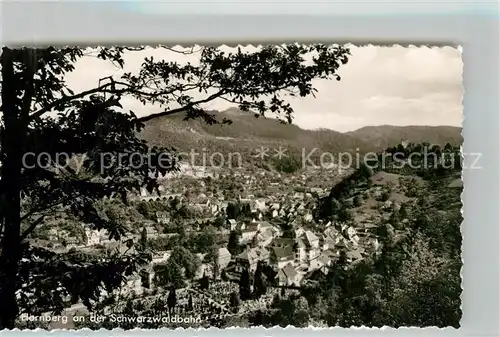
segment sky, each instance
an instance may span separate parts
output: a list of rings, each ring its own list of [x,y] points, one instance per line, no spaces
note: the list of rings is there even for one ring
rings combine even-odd
[[[461,50],[450,47],[412,47],[390,46],[370,46],[349,46],[352,54],[347,64],[340,68],[338,74],[342,77],[342,81],[328,80],[317,80],[312,83],[319,91],[315,98],[290,98],[289,101],[295,111],[294,124],[306,129],[327,128],[342,132],[352,131],[365,126],[382,125],[441,125],[462,126],[462,98],[463,94]],[[120,75],[121,71],[109,63],[92,57],[83,57],[75,66],[75,70],[67,76],[68,85],[76,92],[92,88],[98,84],[99,79],[111,75]],[[151,57],[184,63],[188,61],[196,64],[197,54],[187,56],[160,48],[150,48],[144,51],[131,53],[126,56],[125,71],[137,72],[145,57]],[[161,111],[161,107],[147,106],[126,97],[122,102],[124,109],[133,111],[139,116]],[[228,102],[214,101],[204,107],[213,110],[223,110],[231,107]],[[254,51],[257,47],[247,46],[241,50]],[[230,47],[222,46],[222,50],[231,51]]]

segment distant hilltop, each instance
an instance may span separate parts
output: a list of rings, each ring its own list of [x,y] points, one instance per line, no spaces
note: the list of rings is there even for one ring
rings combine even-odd
[[[458,146],[462,144],[461,128],[450,126],[394,126],[388,125],[364,127],[354,131],[343,133],[327,129],[309,130],[302,129],[295,124],[284,124],[274,118],[256,117],[254,113],[241,111],[235,107],[221,112],[213,111],[219,120],[226,118],[231,120],[232,124],[214,125],[208,125],[201,119],[185,121],[182,114],[155,118],[146,122],[141,137],[146,140],[152,145],[170,147],[183,151],[188,151],[192,149],[206,149],[210,152],[218,152],[222,153],[243,152],[255,149],[261,146],[269,148],[285,147],[289,149],[295,149],[300,153],[302,149],[316,149],[333,153],[355,153],[358,148],[360,153],[379,152],[389,147],[404,143],[418,143],[427,142],[433,144],[443,145],[447,143]]]
[[[381,150],[393,145],[401,144],[406,147],[410,143],[422,143],[426,142],[431,144],[442,145],[449,143],[454,146],[458,146],[462,144],[463,140],[460,127],[448,126],[401,126],[384,125],[380,126],[367,126],[344,134],[362,139],[366,142],[370,143],[372,146]]]

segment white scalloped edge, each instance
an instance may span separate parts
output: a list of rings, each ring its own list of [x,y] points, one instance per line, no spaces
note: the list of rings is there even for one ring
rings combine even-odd
[[[254,331],[258,333],[262,331],[269,332],[282,331],[291,332],[295,331],[299,332],[319,332],[323,331],[334,332],[348,332],[352,330],[371,331],[380,331],[396,333],[401,330],[408,331],[418,331],[423,330],[426,332],[449,331],[454,331],[459,329],[450,326],[450,327],[439,328],[435,326],[424,327],[410,326],[403,326],[396,328],[389,326],[378,327],[360,326],[353,326],[346,328],[337,326],[325,328],[310,326],[306,328],[298,328],[290,325],[284,328],[277,326],[270,328],[265,328],[262,326],[253,326],[249,328],[241,327],[229,327],[222,329],[216,327],[204,328],[184,328],[180,327],[173,329],[164,328],[156,329],[142,329],[138,328],[126,330],[121,328],[92,330],[88,328],[78,329],[55,329],[47,330],[39,328],[31,330],[15,328],[11,330],[6,329],[0,330],[0,333],[18,332],[27,333],[49,333],[71,332],[88,334],[89,332],[93,334],[100,333],[118,333],[122,334],[142,332],[160,332],[173,333],[177,332],[186,333],[192,332],[201,333],[215,333],[230,330]],[[463,111],[463,100],[465,92],[465,87],[463,83],[463,46],[449,43],[438,44],[434,43],[428,44],[423,43],[419,44],[389,43],[365,43],[361,44],[351,43],[339,44],[341,43],[326,43],[319,40],[317,43],[336,45],[341,45],[347,47],[364,47],[368,46],[381,47],[424,48],[433,49],[452,48],[457,49],[460,53],[462,61],[461,78],[462,76],[462,95],[461,99],[462,107],[462,122],[461,133],[463,144],[465,140],[463,133],[463,125],[465,118]],[[135,44],[127,44],[128,47],[142,47],[156,49],[154,48],[165,47],[175,49],[184,49],[208,46],[217,46],[222,49],[227,49],[241,47],[241,48],[258,49],[268,45],[277,45],[270,42],[266,44],[261,44],[255,45],[251,43],[245,44],[224,44],[208,43],[204,45],[195,44],[184,46],[179,44],[171,45],[162,43],[154,45]],[[464,241],[462,238],[461,257],[462,265],[460,274],[462,291],[460,308],[462,313],[461,322],[463,319],[463,267],[465,262],[463,253]],[[463,215],[464,211],[464,207],[463,198],[465,193],[464,174],[463,168],[461,178],[463,186],[461,194],[462,208],[461,206],[462,222],[460,228],[462,235],[465,219]],[[281,43],[282,46],[291,44],[305,45],[309,45],[316,42],[307,43],[297,42]],[[465,168],[465,157],[462,143],[461,150],[461,160]],[[102,44],[100,45],[87,45],[86,47],[78,46],[82,48],[93,48],[101,46],[114,46]],[[66,45],[63,47],[75,47],[78,45]]]
[[[262,326],[244,327],[228,327],[223,329],[215,327],[205,328],[184,328],[180,327],[173,329],[164,328],[156,329],[145,329],[137,328],[126,330],[119,328],[115,328],[111,330],[102,328],[97,330],[93,330],[88,328],[76,329],[58,329],[46,330],[39,328],[31,330],[27,329],[19,329],[17,328],[10,330],[5,329],[0,331],[1,333],[18,332],[26,333],[29,332],[47,333],[68,332],[80,333],[85,332],[89,332],[93,334],[98,333],[109,332],[125,334],[129,333],[146,332],[163,332],[170,333],[179,332],[183,333],[190,332],[198,332],[207,333],[231,330],[254,331],[257,333],[263,330],[267,332],[280,331],[284,331],[291,332],[295,331],[300,332],[320,332],[324,331],[333,332],[338,332],[355,330],[370,331],[380,331],[396,333],[402,330],[418,331],[423,330],[427,332],[438,331],[455,331],[459,329],[452,327],[439,328],[434,326],[427,327],[407,326],[395,328],[390,326],[377,327],[359,326],[352,326],[348,328],[340,327],[339,326],[324,328],[310,326],[306,328],[299,328],[289,325],[284,328],[277,326],[270,328],[266,328]]]
[[[468,166],[465,165],[465,157],[463,149],[463,144],[465,143],[464,130],[465,115],[463,106],[463,102],[465,93],[465,88],[463,75],[464,71],[463,54],[463,46],[458,46],[457,48],[459,52],[462,63],[461,71],[462,85],[461,83],[462,91],[461,103],[462,109],[462,121],[461,134],[462,138],[461,155],[462,166],[461,177],[462,184],[461,201],[462,205],[461,209],[462,221],[460,228],[462,238],[461,245],[461,268],[460,272],[461,284],[460,305],[461,316],[460,325],[463,320],[464,310],[463,312],[464,279],[463,275],[464,271],[464,244],[465,242],[463,233],[465,220],[464,213],[464,200],[465,191],[464,172],[464,168]]]
[[[241,43],[227,43],[219,44],[215,42],[211,43],[210,42],[202,45],[197,43],[184,45],[178,44],[159,43],[157,44],[133,44],[133,43],[125,45],[101,44],[95,45],[91,44],[83,45],[76,44],[52,45],[58,48],[73,47],[78,47],[83,49],[92,48],[105,47],[124,46],[128,47],[154,49],[164,47],[174,49],[187,49],[205,47],[216,47],[222,49],[245,48],[258,49],[267,46],[275,45],[284,46],[293,44],[298,45],[305,46],[313,44],[321,44],[333,46],[356,47],[367,47],[371,46],[376,47],[388,47],[392,48],[396,47],[405,48],[424,48],[433,49],[452,48],[458,50],[462,55],[462,46],[457,44],[449,43],[382,43],[357,43],[347,42],[343,43],[333,42],[318,41],[306,42],[280,41],[276,43],[271,42],[263,44],[257,44],[249,43],[245,44]]]

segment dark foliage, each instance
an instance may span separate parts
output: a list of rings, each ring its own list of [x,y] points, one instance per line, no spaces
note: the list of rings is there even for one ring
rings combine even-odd
[[[239,291],[240,299],[244,301],[250,299],[251,295],[251,284],[250,275],[248,269],[244,269],[242,273],[241,274],[239,282]]]
[[[108,218],[95,207],[96,201],[106,198],[117,198],[127,203],[127,195],[145,185],[151,193],[156,189],[156,177],[175,168],[176,159],[171,148],[150,147],[137,136],[146,120],[182,112],[186,119],[198,118],[209,124],[226,122],[203,110],[199,105],[218,98],[231,102],[244,111],[253,111],[261,115],[270,112],[285,121],[292,121],[293,108],[286,102],[286,96],[308,96],[314,94],[313,79],[340,79],[336,72],[342,63],[346,63],[349,51],[342,47],[317,44],[307,47],[295,45],[265,47],[254,53],[237,52],[228,54],[211,47],[201,48],[199,66],[146,58],[136,74],[127,73],[119,78],[102,79],[93,89],[75,93],[66,84],[64,76],[73,71],[75,62],[85,56],[83,49],[74,47],[34,49],[30,48],[16,49],[3,48],[1,58],[2,75],[1,170],[0,196],[2,201],[0,208],[1,237],[0,328],[13,328],[17,317],[24,311],[60,311],[69,304],[64,300],[70,292],[74,298],[79,298],[90,308],[100,290],[120,287],[124,275],[134,273],[136,257],[120,256],[103,263],[72,259],[66,254],[52,254],[47,249],[30,247],[27,240],[36,227],[44,223],[46,215],[56,211],[64,211],[96,229],[106,229],[111,239],[119,240],[128,232],[123,222]],[[132,97],[144,103],[152,103],[161,106],[162,111],[137,120],[133,112],[124,112],[120,103],[122,97]],[[114,47],[96,49],[95,56],[123,68],[127,54],[144,48]],[[34,295],[20,300],[15,295],[18,290],[27,295],[30,288],[34,290]],[[188,94],[189,89],[206,95],[198,100]],[[305,64],[303,56],[309,53],[314,53],[313,63]],[[42,162],[35,163],[32,158],[43,158]],[[86,280],[85,285],[80,285],[80,280]],[[55,117],[48,112],[58,113]]]

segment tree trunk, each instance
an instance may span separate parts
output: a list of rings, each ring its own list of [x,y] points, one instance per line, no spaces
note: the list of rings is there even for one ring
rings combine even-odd
[[[3,160],[1,171],[0,191],[2,204],[0,211],[0,216],[3,228],[3,235],[1,239],[0,274],[0,329],[12,329],[19,312],[16,297],[16,291],[18,287],[18,272],[21,256],[20,233],[21,189],[22,145],[23,136],[20,115],[21,111],[16,89],[18,85],[15,78],[12,51],[4,47],[1,57],[2,69],[2,109],[4,121],[4,127],[2,131],[1,148]]]

